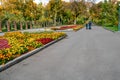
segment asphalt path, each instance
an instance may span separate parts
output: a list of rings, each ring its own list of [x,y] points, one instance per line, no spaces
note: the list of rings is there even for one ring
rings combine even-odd
[[[85,28],[76,32],[67,32],[68,35],[69,36],[64,39],[50,46],[34,55],[11,67],[8,69],[0,73],[0,80],[120,80],[120,37],[119,35],[112,32],[106,30],[100,27],[93,26],[92,30],[86,30]]]

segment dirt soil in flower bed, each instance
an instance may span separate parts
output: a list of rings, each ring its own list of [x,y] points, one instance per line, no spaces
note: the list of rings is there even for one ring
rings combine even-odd
[[[66,35],[65,33],[61,32],[41,32],[43,33],[39,32],[41,33],[36,32],[38,33],[33,32],[35,33],[31,33],[25,32],[26,33],[18,32],[9,32],[5,33],[5,35],[0,37],[0,65],[4,64],[16,58],[17,57],[21,56],[21,55],[26,53],[37,48],[41,47],[46,44],[52,41],[56,40],[61,37]]]

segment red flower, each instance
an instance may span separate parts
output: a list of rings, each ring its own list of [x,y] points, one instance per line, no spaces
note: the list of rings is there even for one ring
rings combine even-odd
[[[76,26],[77,25],[73,25],[71,26],[64,26],[60,27],[60,30],[70,29],[71,28],[75,28]]]
[[[45,45],[46,44],[54,40],[50,38],[40,38],[42,39],[38,39],[35,41],[40,42]]]
[[[8,46],[8,40],[6,39],[0,39],[0,50],[3,49],[11,47],[10,46],[9,44]]]

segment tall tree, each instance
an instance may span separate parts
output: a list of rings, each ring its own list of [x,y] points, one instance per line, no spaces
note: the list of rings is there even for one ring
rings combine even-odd
[[[60,0],[50,0],[47,6],[49,9],[49,10],[54,22],[54,25],[56,25],[56,20],[59,12],[61,11],[62,7],[62,1]]]
[[[117,8],[118,10],[117,6],[118,8],[117,4],[114,3],[110,1],[105,0],[104,2],[99,2],[101,3],[95,4],[96,5],[92,6],[91,11],[93,19],[95,22],[96,23],[100,25],[107,26],[117,26],[118,24],[118,12]]]
[[[83,15],[81,14],[85,14],[84,13],[87,9],[86,10],[86,6],[83,1],[74,1],[72,2],[71,3],[71,4],[70,8],[72,12],[72,14],[74,18],[74,24],[76,24],[78,16]]]

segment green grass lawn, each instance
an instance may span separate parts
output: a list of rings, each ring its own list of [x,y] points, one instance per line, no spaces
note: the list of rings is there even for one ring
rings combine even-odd
[[[103,27],[106,29],[111,31],[116,32],[118,31],[118,27],[114,26],[115,27],[108,26],[107,27]]]

